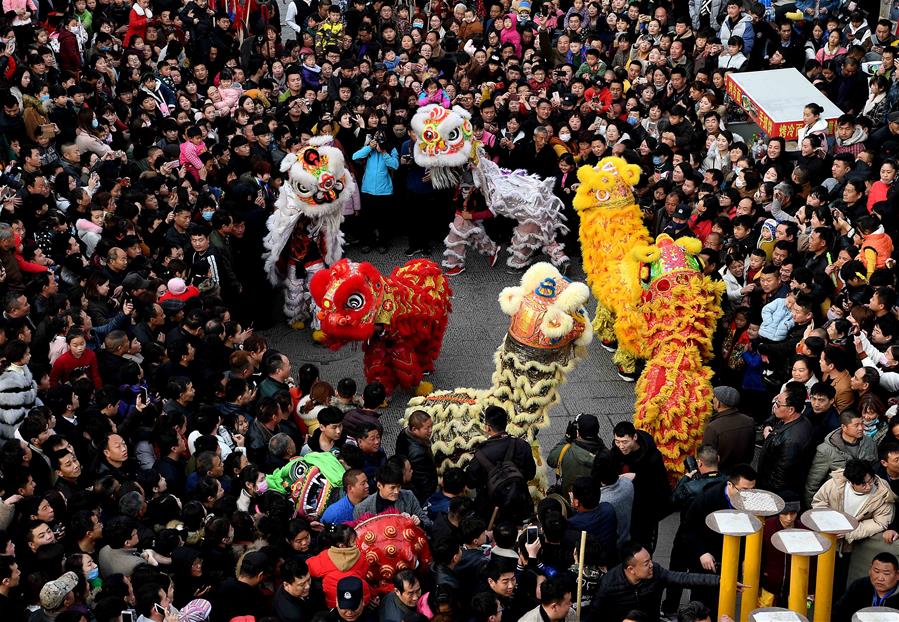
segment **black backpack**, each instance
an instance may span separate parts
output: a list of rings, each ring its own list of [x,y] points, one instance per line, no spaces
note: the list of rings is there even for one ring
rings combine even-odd
[[[522,499],[529,499],[529,494],[527,482],[518,467],[511,459],[515,447],[516,439],[509,437],[506,451],[501,461],[496,464],[491,463],[481,452],[476,452],[475,457],[484,469],[488,472],[487,483],[487,489],[488,497],[495,506],[502,507],[520,503]]]

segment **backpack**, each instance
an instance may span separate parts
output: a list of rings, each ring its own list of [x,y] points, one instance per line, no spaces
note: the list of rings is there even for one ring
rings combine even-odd
[[[516,439],[509,436],[508,446],[501,461],[496,464],[491,463],[481,452],[476,452],[475,457],[484,469],[488,472],[487,483],[487,489],[488,497],[495,506],[501,507],[513,505],[520,502],[522,498],[529,499],[529,494],[527,482],[516,464],[511,461]]]

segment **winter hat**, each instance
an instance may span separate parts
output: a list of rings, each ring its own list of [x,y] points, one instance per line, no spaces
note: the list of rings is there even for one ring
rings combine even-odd
[[[714,397],[723,405],[729,407],[734,407],[738,405],[740,400],[740,394],[738,390],[729,386],[721,386],[713,388]]]
[[[208,619],[211,613],[212,605],[208,600],[202,599],[195,599],[186,604],[181,610],[179,615],[181,622],[203,622]]]
[[[591,414],[579,414],[576,419],[578,431],[579,435],[583,438],[593,439],[598,438],[599,428],[598,418]]]
[[[185,283],[183,279],[179,278],[171,278],[167,283],[167,287],[168,291],[177,296],[185,293],[187,288]]]
[[[44,584],[40,591],[40,604],[45,610],[52,611],[60,608],[63,604],[67,595],[74,590],[78,583],[78,578],[76,574],[70,571],[64,574],[56,580],[50,581]]]

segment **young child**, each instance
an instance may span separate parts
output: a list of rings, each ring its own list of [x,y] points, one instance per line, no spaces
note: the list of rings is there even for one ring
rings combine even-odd
[[[340,380],[337,385],[336,390],[336,394],[330,404],[345,413],[353,409],[363,407],[363,402],[360,396],[356,395],[357,385],[354,379],[346,377]]]
[[[431,104],[439,104],[446,108],[451,108],[451,102],[449,97],[445,90],[441,87],[439,82],[434,78],[427,78],[422,85],[422,90],[418,97],[418,103],[419,107]]]
[[[323,56],[326,49],[330,46],[339,46],[344,30],[344,26],[341,16],[341,10],[338,5],[332,4],[328,10],[328,15],[327,19],[319,25],[316,31],[315,42],[315,49],[317,54]]]
[[[185,136],[186,140],[180,145],[180,149],[179,162],[194,179],[199,182],[201,177],[205,177],[205,166],[200,156],[206,152],[207,148],[203,139],[202,130],[196,126],[192,126],[186,129]]]
[[[480,253],[489,257],[490,268],[496,265],[501,247],[488,236],[482,225],[483,221],[494,216],[487,207],[482,194],[469,182],[462,181],[455,200],[461,199],[461,206],[456,210],[454,220],[449,226],[449,232],[444,241],[445,247],[444,258],[442,264],[446,271],[446,276],[455,276],[465,272],[465,257],[468,247],[472,246]]]
[[[68,350],[56,359],[50,373],[50,383],[52,387],[83,375],[88,376],[92,381],[96,389],[100,389],[103,385],[99,370],[96,354],[86,347],[86,340],[83,332],[77,329],[73,329],[67,334],[66,341]]]

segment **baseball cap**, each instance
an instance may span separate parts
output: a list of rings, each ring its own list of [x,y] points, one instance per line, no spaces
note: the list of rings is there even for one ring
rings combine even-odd
[[[337,587],[337,604],[339,609],[354,610],[360,606],[363,598],[363,587],[361,579],[355,576],[348,576],[339,580]]]
[[[150,287],[150,281],[142,277],[136,273],[130,273],[125,278],[123,282],[123,287],[130,290],[139,289],[146,289]]]
[[[499,56],[495,54],[491,55],[488,59],[488,63],[501,64],[501,60]]]
[[[51,611],[58,609],[63,605],[66,596],[75,589],[78,583],[78,578],[76,574],[70,571],[65,573],[57,579],[46,583],[41,589],[39,594],[41,606],[45,609]]]
[[[688,205],[682,203],[677,206],[672,216],[674,218],[685,220],[689,219],[691,215],[692,211]]]
[[[599,426],[598,419],[593,414],[579,414],[576,419],[578,432],[582,438],[598,438]]]

